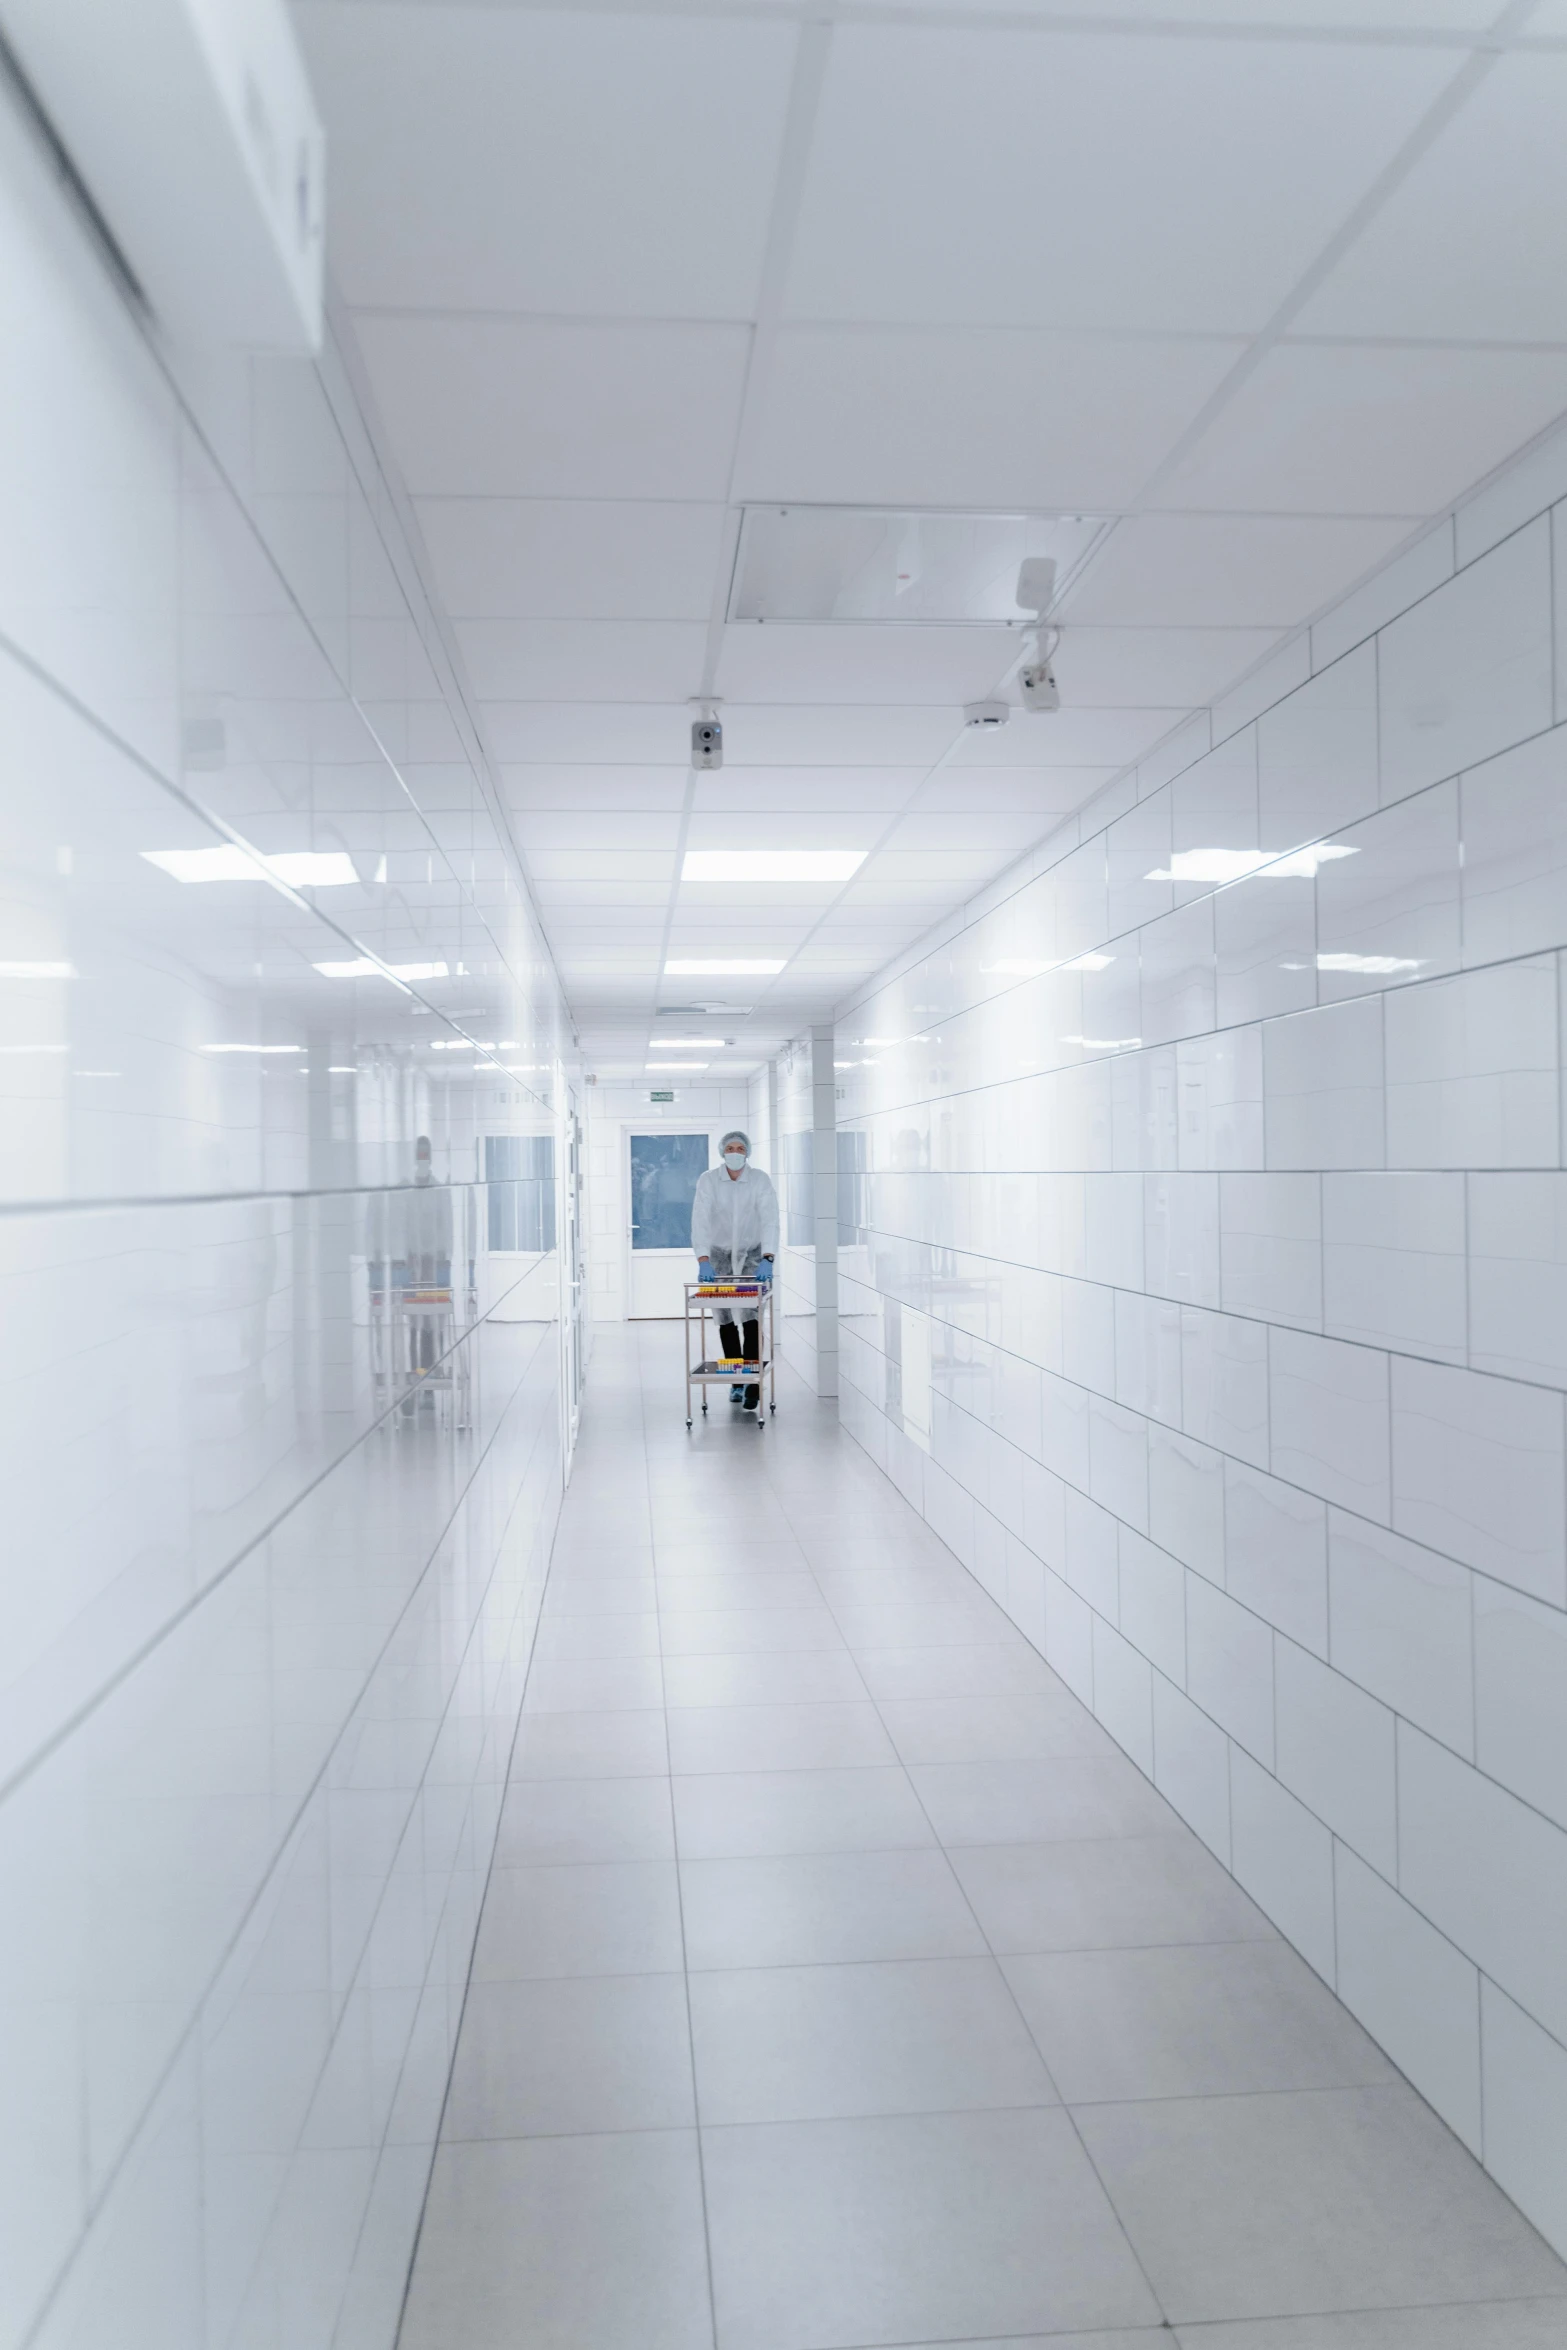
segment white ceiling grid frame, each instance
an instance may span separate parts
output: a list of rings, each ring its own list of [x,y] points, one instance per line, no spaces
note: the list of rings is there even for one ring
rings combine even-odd
[[[1471,47],[1449,82],[1371,184],[1351,208],[1330,239],[1229,372],[1201,412],[1155,470],[1131,506],[1137,516],[1154,507],[1159,491],[1174,477],[1263,364],[1381,210],[1434,145],[1498,62],[1500,46]],[[1485,28],[1492,42],[1499,44],[1525,25],[1539,0],[1508,0]],[[1081,594],[1118,534],[1111,531],[1099,542],[1076,585]],[[1337,599],[1330,594],[1317,607],[1319,613]]]
[[[771,216],[768,227],[737,426],[726,485],[726,507],[730,510],[708,618],[700,691],[705,698],[714,695],[740,523],[733,505],[735,483],[752,446],[767,399],[784,289],[791,258],[831,37],[831,25],[825,21],[805,23],[800,29],[785,115]],[[674,873],[659,952],[653,1009],[665,988],[664,967],[669,960],[681,894],[681,875],[695,803],[696,771],[689,772],[677,836]]]
[[[899,706],[871,707],[875,695],[834,706],[820,697],[835,681],[794,647],[783,662],[800,667],[793,683],[781,672],[784,695],[816,699],[781,699],[769,706],[744,699],[767,684],[766,666],[782,657],[770,651],[736,694],[727,664],[743,656],[731,630],[723,672],[708,668],[702,682],[720,681],[732,704],[728,773],[694,779],[684,767],[685,708],[651,689],[665,684],[694,649],[701,620],[688,593],[675,605],[660,602],[654,523],[648,522],[649,566],[643,590],[607,609],[593,602],[594,566],[583,565],[552,610],[530,609],[525,581],[516,620],[552,624],[520,632],[514,641],[520,659],[558,677],[563,663],[586,663],[591,641],[556,625],[572,616],[628,623],[618,675],[650,696],[639,706],[585,698],[578,704],[492,704],[486,714],[495,741],[523,762],[558,757],[569,761],[574,805],[611,811],[623,805],[612,771],[616,759],[636,781],[636,809],[662,811],[679,822],[681,839],[703,837],[721,846],[730,811],[745,805],[747,782],[765,782],[767,803],[779,813],[816,819],[782,828],[779,843],[813,837],[822,813],[856,803],[823,791],[806,762],[836,756],[846,777],[866,777],[855,845],[862,845],[874,829],[888,839],[895,809],[911,810],[910,771],[934,778],[916,789],[922,805],[961,815],[970,778],[979,790],[994,776],[997,794],[1016,794],[1039,820],[1039,831],[1145,750],[1191,709],[1266,661],[1312,597],[1312,548],[1330,546],[1338,523],[1345,567],[1375,570],[1381,553],[1376,526],[1396,542],[1424,527],[1433,511],[1539,430],[1567,400],[1567,347],[1501,351],[1493,344],[1446,346],[1440,355],[1352,331],[1341,340],[1323,332],[1316,306],[1297,307],[1336,268],[1335,245],[1347,253],[1397,176],[1426,155],[1442,163],[1441,133],[1506,50],[1521,68],[1530,54],[1551,54],[1552,43],[1524,39],[1528,8],[1517,6],[1489,25],[1490,7],[1480,0],[1357,0],[1352,11],[1336,0],[1230,0],[1249,9],[1249,21],[1216,24],[1203,0],[1115,0],[1115,16],[1002,7],[848,0],[826,13],[857,42],[871,34],[1045,36],[1111,44],[1145,40],[1177,55],[1183,44],[1227,43],[1234,49],[1348,52],[1399,51],[1448,77],[1447,95],[1391,159],[1382,177],[1300,282],[1249,343],[1255,319],[1245,319],[1241,338],[1204,336],[1173,347],[1163,337],[1131,334],[1123,339],[1144,374],[1157,374],[1167,352],[1182,352],[1205,372],[1197,399],[1187,399],[1177,432],[1163,431],[1113,501],[1095,501],[1139,517],[1137,528],[1168,551],[1184,526],[1191,583],[1209,603],[1188,603],[1167,618],[1202,616],[1189,625],[1142,628],[1114,575],[1133,531],[1118,531],[1101,578],[1085,578],[1082,603],[1072,612],[1071,665],[1063,674],[1070,704],[1055,721],[1014,723],[1005,737],[952,736],[953,704],[969,687],[955,666],[945,685],[948,700],[913,703],[913,694],[938,690],[926,677],[900,684],[902,652],[878,647],[872,657],[887,666],[874,691],[899,693]],[[786,362],[801,338],[818,333],[811,321],[787,319],[775,285],[762,366],[762,311],[747,325],[724,316],[682,321],[693,342],[673,374],[665,331],[643,306],[637,323],[651,340],[627,336],[627,320],[588,320],[574,296],[571,323],[600,336],[606,376],[635,364],[634,349],[705,400],[709,424],[693,437],[704,445],[699,473],[689,453],[680,480],[702,486],[682,508],[687,547],[704,527],[719,530],[723,451],[728,446],[727,496],[745,498],[760,485],[741,470],[748,448],[762,452],[794,406]],[[1392,453],[1407,460],[1390,496],[1388,451],[1381,446],[1348,500],[1301,497],[1294,477],[1287,497],[1258,497],[1248,477],[1244,496],[1225,495],[1223,466],[1242,458],[1262,484],[1271,451],[1247,401],[1286,367],[1303,383],[1320,383],[1328,401],[1347,371],[1358,370],[1368,384],[1366,415],[1379,398],[1422,419],[1430,407],[1429,388],[1438,365],[1444,374],[1441,421],[1419,447],[1402,414]],[[1003,352],[1028,346],[1029,357],[1011,404],[1056,460],[1064,444],[1059,430],[1039,431],[1040,404],[1027,398],[1029,368],[1039,382],[1074,370],[1077,346],[1065,331],[981,327],[972,337],[977,362],[940,417],[940,441],[964,463],[993,448],[995,437],[975,428],[974,382],[993,372]],[[571,16],[683,20],[691,28],[745,19],[796,39],[798,27],[814,28],[825,64],[836,38],[819,5],[781,0],[728,8],[690,0],[573,0]],[[1205,564],[1200,551],[1206,523],[1222,523],[1228,505],[1237,507],[1238,538],[1260,545],[1267,535],[1254,526],[1278,521],[1279,566],[1271,571],[1259,557],[1257,579],[1268,627],[1223,625],[1246,609],[1243,598],[1226,607],[1221,599],[1244,585],[1245,565]],[[907,498],[867,497],[864,466],[886,462],[888,437],[875,402],[860,401],[867,430],[843,486],[851,503],[933,504],[930,473],[902,485],[914,493]],[[871,320],[849,318],[819,331],[866,351],[886,347],[888,368],[919,366],[925,327],[905,319],[882,329]],[[374,22],[387,13],[444,20],[551,15],[523,0],[504,0],[500,6],[437,0],[387,10],[386,0],[352,0],[340,13]],[[605,411],[584,431],[582,417],[568,415],[562,455],[600,466],[616,436]],[[868,870],[849,897],[817,918],[825,936],[858,919],[871,929],[870,895],[894,891],[891,873],[878,885]],[[551,806],[536,764],[514,768],[506,778],[523,827],[529,805],[543,814]],[[534,467],[534,454],[520,449],[513,414],[497,410],[488,429],[489,457]],[[604,518],[606,529],[648,511],[649,475],[630,464],[619,487],[629,502]],[[566,319],[441,320],[442,331],[488,326],[521,341]],[[1043,209],[1032,205],[1023,220],[1003,222],[1005,253],[1026,262]],[[446,465],[461,459],[464,434],[448,431],[439,449],[433,413],[426,418],[426,448]],[[1567,33],[1567,4],[1547,0],[1538,23]],[[565,494],[591,489],[601,502],[609,479],[578,472]],[[778,244],[783,174],[780,162],[769,230],[770,251]],[[489,660],[501,662],[504,635],[491,627],[480,641]],[[1097,397],[1090,428],[1109,436],[1116,422]],[[1077,708],[1085,683],[1110,698],[1108,706]],[[1200,413],[1222,420],[1203,442],[1193,430]],[[524,485],[531,499],[551,485],[534,468]],[[1354,583],[1351,576],[1329,582],[1324,601],[1338,598]],[[1015,482],[998,484],[997,504],[1016,507]],[[716,598],[709,606],[704,653],[714,647]],[[332,12],[314,0],[297,0],[304,18]],[[1250,453],[1237,448],[1236,427],[1249,417]],[[681,650],[657,623],[685,624]],[[610,771],[578,766],[585,755],[610,758]],[[1297,562],[1287,560],[1286,540],[1309,552]],[[665,937],[672,936],[677,907],[672,893]],[[972,648],[958,647],[954,660],[976,661]],[[625,935],[612,917],[617,959]],[[1017,802],[1001,795],[993,803],[998,814]],[[1348,421],[1352,438],[1365,421],[1359,412]],[[577,885],[564,878],[556,886],[577,898]],[[1452,479],[1454,463],[1468,464],[1465,479]],[[370,332],[405,322],[371,320]],[[586,892],[571,913],[591,911]],[[668,669],[660,672],[661,645],[670,653]],[[836,690],[853,690],[840,669]],[[661,452],[649,445],[640,456],[659,460]],[[988,268],[994,238],[979,255]],[[1202,470],[1192,474],[1171,470],[1184,463]],[[727,563],[719,563],[720,583],[727,585]],[[796,179],[796,214],[804,167]],[[584,689],[595,681],[579,668]],[[897,775],[902,796],[888,789]],[[977,238],[984,223],[967,224]],[[795,762],[793,776],[778,761]]]

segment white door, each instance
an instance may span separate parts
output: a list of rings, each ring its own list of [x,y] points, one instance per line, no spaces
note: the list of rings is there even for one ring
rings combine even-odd
[[[689,1245],[692,1202],[697,1179],[717,1158],[717,1136],[709,1130],[644,1130],[627,1129],[627,1198],[629,1205],[627,1311],[630,1319],[679,1318],[684,1312],[684,1284],[695,1278],[696,1264]]]

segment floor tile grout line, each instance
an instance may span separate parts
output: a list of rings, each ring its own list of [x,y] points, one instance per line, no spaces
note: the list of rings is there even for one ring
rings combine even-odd
[[[684,1889],[680,1862],[678,1818],[675,1811],[673,1758],[669,1740],[667,1693],[664,1712],[665,1753],[669,1766],[668,1780],[675,1889],[680,1931],[683,1982],[692,2106],[692,2123],[702,2215],[704,2264],[707,2286],[709,2338],[716,2350],[719,2340],[712,2228],[701,2117]],[[645,1373],[638,1380],[638,1400],[644,1468],[647,1461],[647,1384]],[[643,1348],[639,1341],[636,1352],[640,1371],[644,1363]],[[660,1629],[660,1658],[662,1687],[662,1638]]]
[[[569,1470],[552,1532],[539,1603],[529,1637],[527,1662],[523,1673],[504,1771],[500,1774],[500,1795],[495,1838],[486,1869],[484,1888],[475,1911],[473,1933],[443,2089],[432,2142],[430,2166],[420,2200],[419,2214],[405,2268],[392,2350],[401,2343],[429,2207],[436,2166],[445,2137],[445,2124],[450,2105],[459,2049],[474,1981],[474,1971],[485,1912],[496,1873],[498,1852],[512,1770],[526,1708],[527,1692],[536,1657],[544,1604],[554,1563],[554,1548],[569,1481]]]
[[[813,2129],[829,2123],[879,2123],[909,2120],[936,2120],[980,2113],[1063,2113],[1070,2118],[1075,2112],[1129,2110],[1180,2103],[1248,2103],[1269,2096],[1347,2098],[1378,2090],[1400,2091],[1405,2085],[1397,2075],[1389,2080],[1344,2083],[1296,2089],[1161,2094],[1157,2096],[1088,2099],[1042,2098],[988,2099],[956,2105],[899,2106],[778,2116],[762,2114],[727,2120],[698,2118],[693,2125],[665,2122],[631,2123],[601,2128],[446,2132],[442,2144],[486,2145],[628,2137],[658,2137],[684,2134],[688,2127],[711,2134],[728,2131]],[[1566,2285],[1561,2295],[1533,2294],[1514,2297],[1521,2299],[1567,2299]],[[641,1976],[614,1978],[564,1978],[568,1980],[642,1980]],[[983,1964],[976,1958],[943,1963]],[[906,1963],[899,1961],[854,1962],[879,1965]],[[1309,2312],[1292,2314],[1311,2316],[1334,2314],[1330,2312]],[[1218,2320],[1185,2320],[1213,2325]],[[1256,2322],[1278,2322],[1275,2315]]]
[[[989,1955],[996,1972],[1005,1988],[1006,1994],[1030,2042],[1034,2047],[1046,2077],[1057,2090],[1058,2100],[1060,2093],[1045,2053],[1025,2014],[988,1933],[969,1899],[967,1890],[952,1863],[948,1847],[941,1837],[918,1789],[905,1765],[911,1788],[935,1835],[948,1865],[949,1870]],[[1062,2100],[1060,2108],[1065,2114],[1074,2137],[1114,2219],[1128,2253],[1144,2283],[1154,2305],[1160,2312],[1166,2326],[1171,2323],[1167,2309],[1134,2243],[1126,2220],[1093,2158],[1073,2115]],[[883,1470],[881,1474],[890,1494],[894,1496],[910,1514],[915,1515],[911,1506]],[[879,1702],[873,1697],[884,1732],[891,1743],[891,1732],[882,1716]],[[954,1561],[974,1581],[976,1588],[982,1590],[977,1579],[953,1553]]]

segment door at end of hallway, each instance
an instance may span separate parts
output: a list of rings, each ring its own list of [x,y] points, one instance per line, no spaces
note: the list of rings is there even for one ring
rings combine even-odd
[[[633,1320],[680,1318],[684,1310],[684,1284],[696,1275],[690,1244],[692,1204],[697,1180],[716,1159],[716,1136],[708,1130],[648,1131],[626,1129],[628,1226],[627,1231],[627,1318]]]

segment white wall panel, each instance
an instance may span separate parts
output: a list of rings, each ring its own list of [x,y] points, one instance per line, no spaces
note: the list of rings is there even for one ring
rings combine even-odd
[[[1495,523],[1435,530],[1310,632],[1316,674],[1281,661],[1267,703],[1203,717],[1144,763],[1136,804],[1112,794],[1039,847],[963,929],[843,1010],[840,1033],[888,1039],[848,1075],[840,1115],[856,1171],[845,1215],[868,1295],[928,1303],[980,1442],[951,1425],[925,1508],[974,1547],[961,1497],[1008,1526],[1003,1604],[1120,1742],[1536,2220],[1567,2245],[1567,2140],[1544,2089],[1567,2063],[1567,1499],[1567,1172],[1563,1172],[1561,967],[1567,945],[1567,728],[1552,729],[1551,518],[1516,503]],[[1197,849],[1290,850],[1307,841],[1348,852],[1225,884],[1172,861]],[[898,1433],[859,1384],[852,1426],[873,1451]],[[1021,1483],[997,1465],[1004,1437],[1020,1442]],[[1040,969],[997,993],[998,965]]]
[[[50,2345],[346,2341],[388,2350],[428,2174],[565,1460],[553,1209],[569,1041],[559,991],[484,764],[335,347],[319,362],[210,357],[199,369],[147,338],[6,93],[0,93],[0,280],[5,284],[7,536],[0,562],[0,783],[6,959],[44,968],[0,977],[0,1310],[9,1342],[0,1445],[9,1537],[0,1571],[1,2058],[9,2167],[0,2201],[0,2339]],[[331,856],[336,879],[179,881],[144,852],[234,848]],[[410,1351],[414,1259],[437,1297],[427,1362]],[[486,1137],[516,1144],[533,1173],[487,1182]],[[413,1193],[415,1137],[430,1137],[434,1181]],[[398,986],[370,958],[422,968]]]

